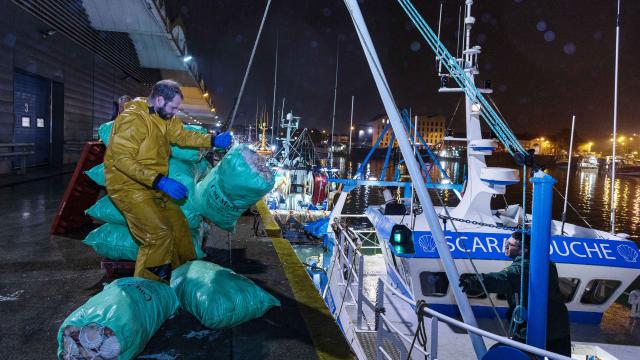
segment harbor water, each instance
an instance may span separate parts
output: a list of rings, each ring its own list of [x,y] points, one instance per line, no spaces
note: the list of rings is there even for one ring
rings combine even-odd
[[[556,179],[553,201],[553,219],[562,219],[564,191],[567,179],[569,180],[568,201],[566,221],[578,225],[607,231],[611,229],[610,213],[612,204],[615,204],[616,211],[615,222],[615,232],[628,234],[630,239],[640,244],[640,177],[617,177],[614,182],[615,190],[615,200],[611,202],[611,175],[605,171],[594,169],[575,169],[568,173],[566,168],[550,168],[545,171]],[[382,187],[360,186],[351,191],[344,206],[343,213],[350,214],[363,214],[367,206],[383,204]],[[521,183],[508,187],[505,196],[495,196],[492,200],[492,209],[503,208],[510,204],[522,204],[523,196],[523,187]],[[302,263],[318,263],[323,253],[322,244],[293,245]],[[466,172],[464,164],[460,161],[442,160],[441,164],[453,183],[462,183]],[[458,199],[451,190],[430,190],[431,200],[435,206],[446,205],[452,207],[458,204]],[[361,159],[352,160],[344,158],[335,158],[334,166],[340,169],[340,177],[352,177],[361,165]],[[364,179],[379,179],[384,160],[373,158],[364,170]],[[525,191],[527,213],[531,213],[532,185],[528,180]],[[391,180],[396,170],[393,165],[386,170],[386,180]],[[431,174],[434,180],[441,177],[438,169],[432,169]],[[491,166],[516,167],[502,160],[500,164],[490,164]],[[631,288],[638,288],[640,281],[636,280]],[[626,298],[618,301],[626,304]]]
[[[607,231],[611,229],[610,213],[612,204],[615,204],[615,232],[628,234],[630,239],[640,243],[640,177],[617,176],[614,183],[615,189],[615,200],[611,200],[611,174],[603,170],[591,169],[574,169],[569,174],[566,168],[551,168],[544,171],[556,179],[553,201],[553,218],[558,220],[562,218],[564,193],[567,179],[569,180],[568,203],[566,221],[578,225]],[[362,185],[353,191],[345,206],[345,212],[354,214],[363,212],[367,205],[383,204],[382,189]],[[522,204],[523,194],[523,187],[521,183],[507,187],[505,196],[497,196],[492,199],[492,209],[505,208],[509,204]],[[465,166],[461,161],[444,160],[440,162],[453,183],[462,183],[466,172]],[[457,205],[458,199],[450,189],[440,191],[430,191],[433,204],[437,206],[444,204],[451,206]],[[379,179],[383,164],[383,159],[372,159],[365,169],[365,179]],[[344,158],[336,158],[336,168],[338,164],[343,175],[348,176],[356,171],[362,163]],[[532,190],[531,183],[527,180],[526,195],[526,203],[527,213],[531,213],[531,200]],[[386,171],[386,179],[390,180],[395,172],[395,167],[391,166]],[[439,169],[435,168],[431,171],[433,179],[441,178]],[[516,167],[501,160],[498,165],[490,164],[491,166]],[[528,179],[531,174],[528,169]],[[524,170],[520,168],[520,175]]]

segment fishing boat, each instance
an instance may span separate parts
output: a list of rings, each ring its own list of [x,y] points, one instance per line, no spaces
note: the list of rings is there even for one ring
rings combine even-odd
[[[581,157],[579,162],[578,163],[578,168],[583,169],[597,169],[599,168],[599,164],[597,156],[590,154],[592,155],[588,155]]]
[[[434,207],[426,189],[436,187],[425,182],[401,115],[394,102],[357,0],[345,0],[359,37],[411,177],[411,182],[380,183],[374,184],[357,177],[347,183],[330,216],[321,267],[315,267],[309,272],[358,359],[491,358],[496,358],[499,349],[486,349],[497,342],[506,345],[525,358],[524,352],[554,359],[570,359],[544,350],[546,322],[546,273],[549,259],[557,264],[561,292],[573,323],[590,327],[590,336],[573,337],[572,355],[582,358],[616,359],[635,358],[640,350],[640,338],[631,339],[632,344],[610,345],[594,324],[599,324],[604,313],[640,273],[639,248],[623,234],[617,234],[551,219],[550,213],[553,179],[538,168],[529,152],[522,148],[506,125],[483,97],[491,89],[477,89],[473,78],[478,75],[477,59],[482,49],[470,44],[470,34],[474,19],[471,15],[472,0],[465,1],[465,41],[461,58],[454,60],[408,0],[398,1],[435,52],[437,57],[460,88],[440,88],[440,93],[459,92],[465,93],[468,178],[458,206],[449,209],[443,202]],[[459,274],[499,271],[510,263],[501,250],[513,231],[530,231],[533,238],[528,323],[528,344],[518,343],[508,338],[507,324],[502,323],[507,301],[495,294],[468,296],[458,286]],[[346,215],[342,213],[348,192],[359,185],[374,185],[404,187],[403,197],[397,201],[393,198],[383,205],[369,206],[364,215]],[[503,145],[515,158],[522,170],[487,166],[485,160],[497,147],[496,139],[483,139],[480,130],[480,116],[486,119]],[[527,213],[527,204],[512,204],[503,209],[490,209],[490,198],[505,194],[508,187],[521,182],[533,195],[532,213]],[[365,257],[363,248],[372,231],[378,237],[380,255]],[[354,229],[349,226],[350,218],[365,216],[373,226],[373,230]],[[533,189],[526,182],[530,175]]]

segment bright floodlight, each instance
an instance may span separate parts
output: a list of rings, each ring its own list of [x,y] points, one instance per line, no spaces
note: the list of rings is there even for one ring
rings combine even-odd
[[[187,63],[192,60],[192,56],[190,55],[185,55],[187,56],[183,57],[183,62]]]

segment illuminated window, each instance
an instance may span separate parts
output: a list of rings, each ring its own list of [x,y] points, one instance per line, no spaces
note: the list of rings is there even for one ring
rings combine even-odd
[[[30,123],[31,118],[28,116],[22,116],[21,119],[21,127],[25,127],[27,128],[31,127],[31,121]]]
[[[45,122],[44,118],[39,117],[37,118],[36,119],[36,127],[39,128],[44,128],[45,126]]]

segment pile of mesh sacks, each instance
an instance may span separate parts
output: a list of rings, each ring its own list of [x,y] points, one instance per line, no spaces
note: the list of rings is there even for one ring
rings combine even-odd
[[[169,177],[182,183],[189,189],[188,198],[181,206],[190,228],[198,260],[206,256],[199,247],[206,228],[203,224],[203,216],[219,228],[231,232],[235,231],[237,220],[241,214],[258,201],[273,188],[275,180],[274,174],[266,165],[266,159],[245,145],[237,145],[227,152],[220,162],[212,169],[207,160],[202,157],[199,149],[178,147],[174,145],[171,150],[171,156],[169,160]],[[84,242],[104,257],[115,260],[136,260],[138,247],[128,230],[125,219],[107,194],[85,212],[95,219],[105,223],[88,235]],[[104,165],[100,164],[85,172],[93,181],[102,186],[105,184]],[[104,143],[108,144],[113,122],[100,125],[99,134]],[[206,133],[205,129],[198,126],[184,125],[186,130]]]
[[[170,286],[164,283],[136,277],[131,277],[118,279],[107,285],[100,293],[96,294],[67,317],[59,329],[57,338],[58,344],[57,358],[67,360],[91,360],[132,359],[144,349],[147,343],[164,322],[180,308],[191,313],[204,325],[212,329],[221,329],[231,327],[252,319],[260,317],[272,307],[281,305],[278,300],[246,278],[228,269],[206,261],[196,260],[188,262],[174,270]]]
[[[130,233],[123,215],[116,207],[107,194],[86,211],[88,215],[104,224],[90,233],[83,242],[94,249],[100,255],[113,260],[136,260],[138,250],[138,246]],[[206,228],[203,224],[203,218],[195,207],[194,200],[196,182],[204,177],[212,169],[207,160],[202,157],[199,149],[172,146],[169,162],[169,177],[180,182],[190,190],[185,202],[181,205],[181,209],[187,220],[192,236],[197,258],[202,259],[205,255],[200,246],[202,239],[205,234]],[[99,164],[85,173],[100,186],[105,186],[104,164]],[[99,126],[99,136],[104,143],[108,144],[113,122],[109,122]],[[184,125],[186,130],[206,133],[205,129],[198,126]]]
[[[173,270],[170,285],[137,277],[120,278],[111,283],[68,316],[58,331],[58,358],[79,360],[88,359],[131,359],[141,352],[159,327],[180,307],[194,315],[202,324],[212,329],[224,329],[261,316],[272,307],[281,305],[278,300],[245,277],[237,274],[231,270],[206,261],[194,260]],[[216,226],[228,231],[235,231],[237,218],[247,209],[272,189],[275,181],[273,174],[265,165],[265,159],[242,144],[231,149],[213,169],[197,149],[172,147],[168,176],[184,184],[189,189],[188,200],[180,207],[188,221],[198,260],[205,256],[200,246],[204,230],[203,216]],[[84,242],[102,256],[115,260],[136,260],[138,247],[128,230],[125,219],[107,195],[86,211],[88,215],[105,223],[89,234]],[[104,186],[104,166],[100,164],[85,173],[98,184]],[[108,145],[112,123],[105,123],[99,129],[100,138]],[[186,130],[206,132],[203,128],[185,125]]]

